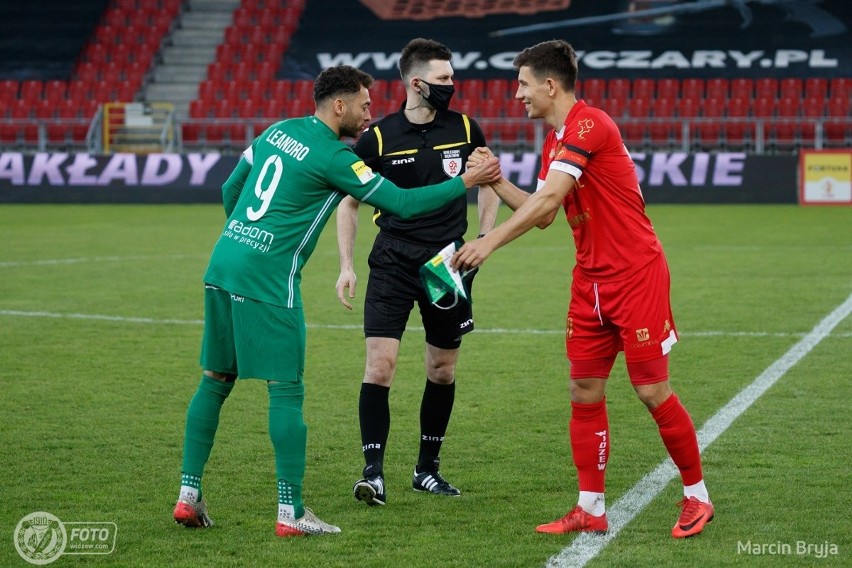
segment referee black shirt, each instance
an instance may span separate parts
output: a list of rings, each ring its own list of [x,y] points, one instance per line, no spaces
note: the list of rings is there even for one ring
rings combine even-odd
[[[451,110],[436,113],[435,119],[430,123],[412,124],[403,113],[404,102],[398,112],[388,115],[372,125],[360,136],[353,150],[372,169],[402,188],[411,188],[440,183],[461,174],[469,156],[475,148],[486,145],[484,134],[477,123],[465,115]],[[375,222],[385,234],[407,241],[431,245],[445,245],[454,240],[462,238],[467,229],[467,197],[463,196],[436,211],[413,219],[404,220],[387,212],[376,210]]]

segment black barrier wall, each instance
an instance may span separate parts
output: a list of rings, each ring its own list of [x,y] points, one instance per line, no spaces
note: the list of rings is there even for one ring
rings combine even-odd
[[[101,155],[57,153],[30,153],[0,152],[0,203],[172,203],[221,202],[221,187],[240,157],[215,153],[165,154],[125,154]],[[647,203],[797,203],[797,155],[758,156],[734,152],[706,153],[654,152],[633,154],[641,187]],[[532,191],[535,187],[540,164],[539,154],[529,153],[500,153],[503,174],[520,187]]]

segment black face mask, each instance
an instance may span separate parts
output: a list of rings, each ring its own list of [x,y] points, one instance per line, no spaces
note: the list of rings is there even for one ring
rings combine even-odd
[[[443,85],[431,84],[421,79],[422,83],[428,86],[429,91],[429,95],[423,98],[435,109],[439,111],[446,111],[449,107],[450,101],[455,91],[454,85]]]

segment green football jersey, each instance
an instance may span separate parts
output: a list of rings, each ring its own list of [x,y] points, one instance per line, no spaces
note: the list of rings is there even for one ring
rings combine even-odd
[[[464,181],[457,177],[439,184],[412,189],[402,189],[373,171],[326,125],[315,116],[280,121],[267,128],[244,152],[237,166],[223,186],[223,197],[227,218],[223,231],[215,246],[204,278],[205,282],[222,288],[234,294],[288,308],[302,306],[300,291],[301,271],[314,249],[321,232],[335,208],[346,194],[380,209],[408,218],[432,211],[465,193]]]

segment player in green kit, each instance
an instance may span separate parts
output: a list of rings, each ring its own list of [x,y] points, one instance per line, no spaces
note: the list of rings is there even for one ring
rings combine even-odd
[[[350,66],[339,66],[324,70],[314,84],[316,115],[274,123],[253,141],[222,188],[227,221],[214,249],[205,276],[205,322],[200,361],[204,372],[187,411],[180,494],[173,515],[176,522],[189,527],[212,526],[202,494],[201,479],[213,445],[221,408],[239,377],[267,380],[269,399],[269,434],[274,448],[279,500],[277,536],[321,535],[340,532],[339,528],[321,520],[303,505],[302,488],[306,459],[306,426],[301,415],[304,397],[305,325],[300,292],[301,272],[333,210],[345,195],[408,219],[432,211],[463,195],[468,188],[500,179],[499,161],[495,158],[441,184],[404,190],[371,171],[339,138],[356,137],[371,122],[369,88],[373,83],[372,77]]]

